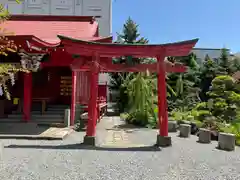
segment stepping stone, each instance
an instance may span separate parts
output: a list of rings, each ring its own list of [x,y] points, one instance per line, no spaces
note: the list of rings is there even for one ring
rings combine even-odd
[[[180,135],[178,136],[183,137],[187,138],[190,137],[191,131],[191,125],[187,124],[181,124],[180,127]]]
[[[176,121],[168,121],[168,132],[177,132],[178,125]]]
[[[211,131],[207,129],[200,128],[199,133],[199,142],[202,143],[210,143],[211,141]]]
[[[218,148],[222,150],[231,151],[235,150],[235,147],[236,139],[234,134],[226,133],[219,133],[218,140]]]

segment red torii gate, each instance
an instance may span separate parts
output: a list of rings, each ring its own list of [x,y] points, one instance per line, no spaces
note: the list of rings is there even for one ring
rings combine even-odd
[[[97,101],[98,81],[99,72],[137,72],[149,70],[151,72],[158,72],[158,104],[159,134],[157,137],[157,145],[162,146],[171,146],[171,137],[168,136],[168,118],[166,93],[166,85],[165,78],[166,72],[185,72],[187,67],[177,64],[171,64],[163,62],[166,56],[184,56],[188,55],[199,39],[196,39],[174,43],[155,45],[136,45],[108,43],[91,42],[74,39],[59,35],[62,44],[67,52],[71,54],[78,54],[82,56],[88,56],[92,57],[92,61],[76,61],[72,65],[73,74],[79,71],[90,71],[90,97],[88,111],[88,120],[86,136],[84,138],[84,144],[95,145],[95,140],[97,116]],[[157,58],[157,63],[151,64],[139,64],[134,66],[130,66],[125,64],[112,64],[111,57],[120,57],[122,56],[147,57],[152,57]],[[75,89],[74,83],[72,89]]]

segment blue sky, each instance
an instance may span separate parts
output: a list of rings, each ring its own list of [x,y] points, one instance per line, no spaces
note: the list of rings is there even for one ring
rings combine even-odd
[[[151,43],[164,43],[195,38],[199,38],[199,41],[196,47],[213,48],[220,48],[224,47],[229,48],[234,52],[240,51],[240,0],[113,0],[113,18],[112,22],[113,26],[112,32],[115,37],[116,32],[121,32],[124,23],[128,17],[130,17],[139,24],[139,30],[141,35],[149,39]]]

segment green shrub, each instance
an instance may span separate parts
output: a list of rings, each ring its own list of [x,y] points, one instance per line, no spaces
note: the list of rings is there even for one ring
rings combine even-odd
[[[126,122],[130,124],[133,124],[139,126],[147,126],[147,123],[148,125],[150,115],[146,112],[145,113],[141,111],[137,110],[134,111],[130,113],[129,114],[126,119]]]
[[[187,115],[186,120],[188,121],[192,121],[190,122],[194,121],[194,116],[190,115]]]
[[[129,116],[129,114],[125,112],[126,113],[121,113],[120,116],[121,119],[126,120]]]
[[[198,111],[198,115],[196,116],[196,120],[202,121],[206,119],[207,118],[212,116],[212,113],[210,111],[206,110],[200,110],[202,111]]]
[[[203,122],[195,120],[191,121],[199,128],[202,128],[203,126]]]
[[[195,109],[194,109],[189,113],[195,118],[193,119],[197,119],[197,118],[199,115],[199,111]]]
[[[219,132],[221,130],[222,124],[218,121],[216,117],[212,116],[208,116],[210,117],[206,117],[203,121],[202,127],[208,129],[212,130],[213,131],[217,131]]]
[[[197,110],[208,110],[207,103],[205,102],[200,102],[202,103],[198,103],[194,109]]]
[[[178,110],[173,110],[170,114],[170,118],[175,121],[180,121],[187,120],[187,115],[188,117],[189,112],[182,112]]]
[[[236,117],[237,113],[237,109],[240,105],[240,96],[239,92],[238,85],[231,76],[218,76],[212,80],[212,87],[210,91],[207,93],[209,97],[212,102],[212,106],[213,107],[209,108],[212,113],[212,115],[225,120],[227,122],[231,122]]]

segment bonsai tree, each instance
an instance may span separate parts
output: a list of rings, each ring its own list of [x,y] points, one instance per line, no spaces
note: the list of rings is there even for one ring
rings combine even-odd
[[[240,107],[240,91],[238,83],[230,76],[226,76],[222,75],[224,76],[217,76],[217,77],[213,79],[211,88],[209,92],[207,93],[209,97],[209,101],[213,102],[212,103],[212,107],[211,109],[212,115],[224,120],[228,122],[231,122],[235,117],[236,116],[238,107]]]

